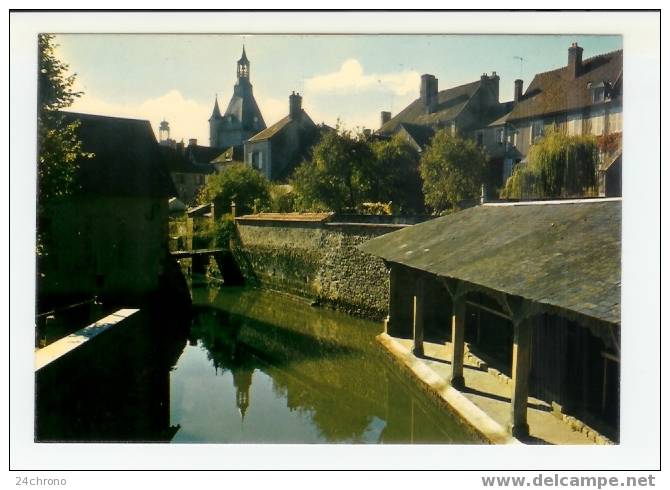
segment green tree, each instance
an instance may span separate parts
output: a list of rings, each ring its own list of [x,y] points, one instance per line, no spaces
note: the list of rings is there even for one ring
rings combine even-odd
[[[83,93],[72,90],[76,74],[68,75],[69,66],[58,59],[55,54],[54,36],[49,34],[39,34],[38,39],[39,67],[38,80],[38,210],[43,211],[48,204],[71,193],[75,188],[75,176],[79,159],[93,156],[83,152],[77,134],[78,122],[66,122],[60,110],[70,106]]]
[[[340,211],[354,208],[370,196],[375,194],[378,186],[375,159],[370,144],[362,133],[355,134],[338,128],[338,130],[326,133],[314,147],[312,160],[301,164],[295,171],[291,180],[296,193],[296,205],[303,210],[329,210]]]
[[[457,209],[462,201],[476,198],[480,195],[488,158],[486,154],[473,140],[451,135],[448,131],[443,129],[437,132],[433,138],[430,145],[422,155],[419,168],[423,184],[423,188],[426,204],[438,213],[446,210]]]
[[[372,148],[376,164],[377,180],[377,195],[373,198],[379,202],[393,202],[394,213],[418,213],[424,211],[424,202],[421,178],[419,172],[419,154],[408,142],[398,134],[389,140],[379,140],[372,143]]]
[[[595,194],[597,185],[598,148],[596,139],[591,136],[569,136],[553,128],[535,144],[529,150],[527,164],[518,166],[506,183],[501,193],[502,198],[518,198],[575,197]]]
[[[210,177],[198,196],[198,202],[203,203],[213,202],[216,208],[223,211],[228,211],[232,200],[236,203],[237,212],[241,214],[252,212],[259,212],[268,208],[270,201],[270,184],[264,175],[245,164],[235,164],[226,168],[221,172]]]

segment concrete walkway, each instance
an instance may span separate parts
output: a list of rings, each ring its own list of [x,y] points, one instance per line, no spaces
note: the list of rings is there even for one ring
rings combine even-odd
[[[509,425],[511,413],[511,381],[505,375],[499,375],[495,369],[482,369],[478,359],[466,352],[464,364],[464,373],[465,387],[462,394],[501,426],[505,428]],[[584,444],[607,443],[601,437],[600,440],[579,425],[579,430],[575,430],[570,424],[553,414],[550,404],[529,396],[528,405],[528,420],[531,443],[573,445]],[[451,343],[439,344],[424,342],[424,356],[417,359],[447,383],[451,373]],[[413,340],[391,338],[410,354],[413,347]]]

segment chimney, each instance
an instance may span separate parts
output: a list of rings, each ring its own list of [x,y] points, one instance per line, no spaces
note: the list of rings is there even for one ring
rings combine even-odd
[[[289,116],[292,120],[300,117],[302,109],[302,97],[297,92],[293,92],[289,97]]]
[[[391,112],[387,111],[381,111],[381,118],[380,122],[381,122],[380,126],[382,126],[391,120]]]
[[[494,95],[494,97],[495,103],[499,103],[499,84],[500,78],[495,71],[493,71],[491,77],[489,77],[489,82],[491,89],[491,90]]]
[[[579,47],[577,43],[573,42],[568,51],[568,74],[571,79],[575,79],[581,74],[582,70],[582,58],[583,48]]]
[[[438,80],[433,75],[427,74],[421,75],[420,98],[426,113],[429,114],[435,112],[437,106]]]
[[[188,144],[189,147],[196,146],[197,146],[197,139],[195,138],[190,138]]]
[[[517,78],[514,82],[514,104],[519,103],[522,97],[523,93],[523,80]]]

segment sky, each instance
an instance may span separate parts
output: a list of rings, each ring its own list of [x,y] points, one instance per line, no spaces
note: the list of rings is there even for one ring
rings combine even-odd
[[[500,77],[500,101],[512,100],[514,79],[522,78],[526,88],[534,74],[563,66],[567,63],[568,46],[574,41],[584,48],[584,58],[622,48],[622,36],[554,35],[322,35],[106,34],[58,34],[56,38],[58,55],[76,75],[76,89],[85,92],[70,109],[79,112],[149,119],[157,136],[159,122],[164,119],[170,123],[171,137],[177,140],[197,138],[199,144],[209,145],[208,121],[217,95],[223,112],[231,97],[236,78],[236,65],[244,44],[250,63],[250,75],[255,97],[267,126],[288,115],[288,97],[293,90],[303,94],[303,107],[315,122],[335,126],[338,120],[347,128],[379,128],[380,111],[391,111],[394,116],[419,95],[420,74],[429,73],[438,77],[439,90],[478,80],[481,74],[495,71]]]

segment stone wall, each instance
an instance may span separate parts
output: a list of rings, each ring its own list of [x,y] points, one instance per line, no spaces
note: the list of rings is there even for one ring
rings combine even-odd
[[[235,253],[239,265],[248,282],[314,299],[321,304],[337,308],[353,314],[379,320],[387,315],[389,281],[387,270],[382,260],[359,251],[356,246],[369,239],[400,229],[403,225],[323,222],[265,221],[246,218],[237,220],[239,240]]]

